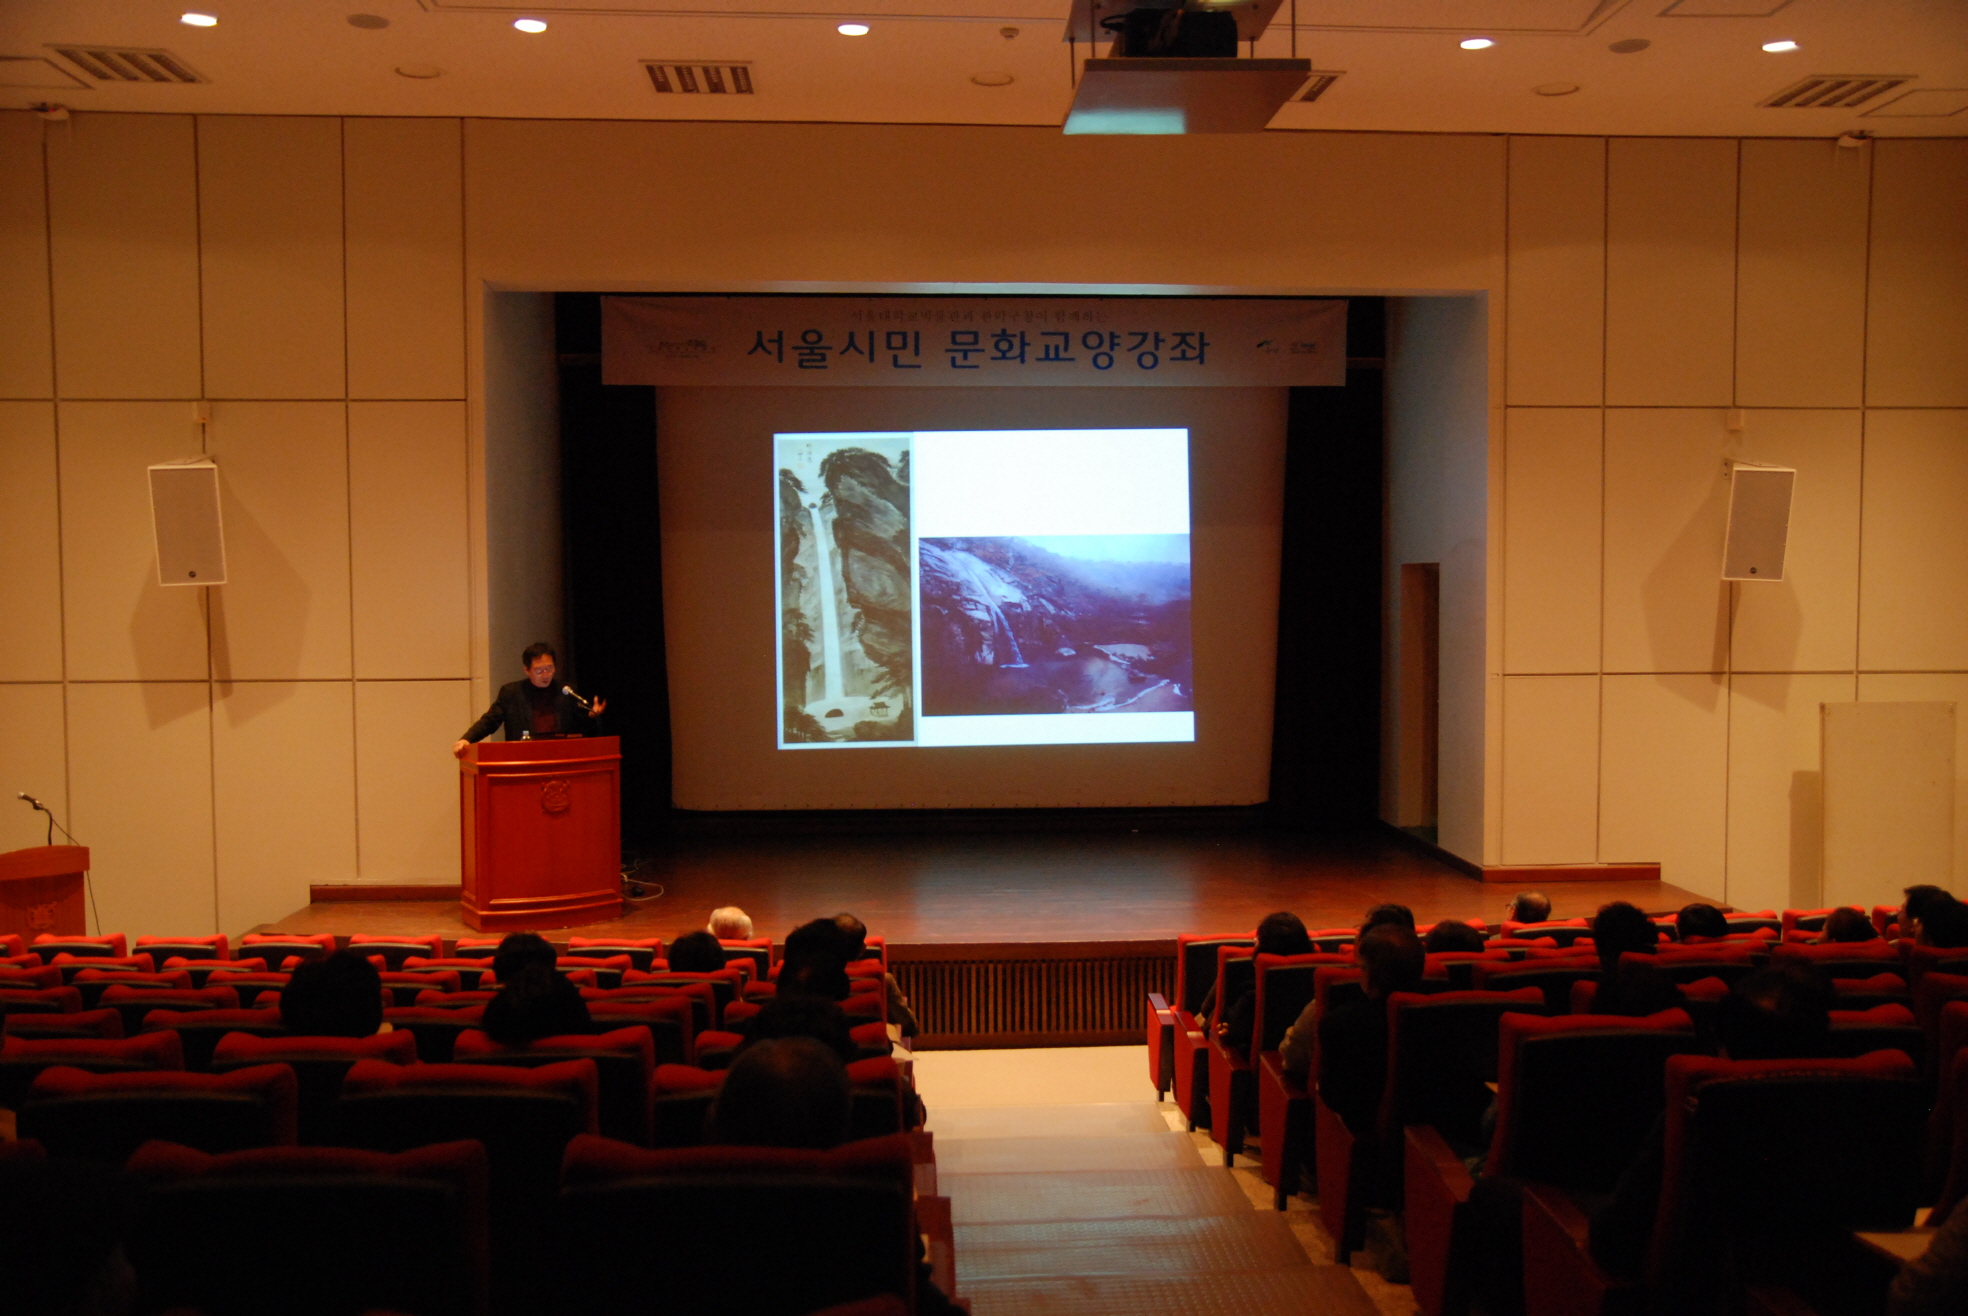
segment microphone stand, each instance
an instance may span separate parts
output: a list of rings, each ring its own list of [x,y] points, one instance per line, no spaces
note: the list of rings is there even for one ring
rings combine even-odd
[[[71,845],[82,845],[66,827],[60,824],[51,810],[41,801],[25,792],[17,792],[17,798],[30,804],[34,810],[42,813],[47,817],[48,825],[45,844],[52,845],[53,832],[58,829]],[[92,877],[85,871],[84,879],[89,901],[91,916],[100,932],[101,921],[96,909]]]

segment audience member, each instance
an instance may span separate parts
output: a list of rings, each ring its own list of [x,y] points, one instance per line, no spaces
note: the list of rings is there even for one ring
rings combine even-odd
[[[686,933],[676,938],[668,949],[668,966],[673,973],[712,973],[722,970],[726,963],[724,953],[717,938],[708,931],[701,930]]]
[[[1590,1007],[1592,1013],[1639,1017],[1685,1004],[1681,989],[1650,963],[1622,963],[1622,956],[1628,952],[1651,954],[1656,948],[1660,932],[1644,912],[1628,902],[1612,902],[1599,909],[1591,924],[1592,937],[1602,973]]]
[[[835,1147],[847,1139],[851,1114],[851,1090],[842,1060],[833,1050],[809,1036],[771,1038],[751,1045],[735,1060],[724,1079],[709,1116],[708,1139],[712,1144],[823,1149]]]
[[[1376,906],[1369,910],[1360,928],[1361,934],[1373,927],[1385,924],[1390,924],[1404,927],[1411,931],[1416,931],[1416,920],[1410,907],[1395,903],[1385,903]]]
[[[918,1031],[918,1022],[893,973],[885,970],[883,974],[884,988],[887,1000],[886,1019],[896,1025],[904,1036],[914,1036]],[[834,922],[848,939],[850,963],[879,957],[878,953],[869,951],[866,944],[867,928],[864,922],[851,913],[844,912],[834,916]]]
[[[1931,884],[1919,884],[1903,889],[1903,902],[1898,916],[1899,936],[1909,940],[1918,941],[1921,922],[1931,908],[1954,898],[1947,890]]]
[[[768,1040],[791,1037],[805,1037],[821,1042],[847,1063],[860,1058],[859,1048],[851,1036],[851,1024],[838,1002],[819,996],[792,993],[774,995],[742,1027],[747,1046]]]
[[[1320,1096],[1357,1136],[1373,1131],[1385,1082],[1389,1031],[1387,999],[1395,992],[1415,989],[1425,971],[1425,952],[1413,931],[1393,922],[1370,927],[1357,942],[1355,954],[1364,974],[1365,997],[1316,1017],[1316,1004],[1309,1006],[1288,1032],[1283,1045],[1285,1067],[1303,1072],[1309,1068],[1312,1036],[1316,1033],[1319,1060],[1318,1085]]]
[[[1308,932],[1298,916],[1287,911],[1278,911],[1266,916],[1257,927],[1255,953],[1260,955],[1291,956],[1311,953],[1312,947]],[[1248,1051],[1255,1026],[1256,993],[1254,981],[1251,986],[1244,988],[1222,1013],[1217,1032],[1227,1049],[1240,1053]],[[1214,986],[1205,1007],[1215,998]]]
[[[535,932],[513,932],[502,939],[493,958],[494,977],[502,984],[517,976],[527,967],[540,967],[552,972],[557,966],[557,953],[553,945]]]
[[[1792,964],[1766,967],[1740,981],[1724,1001],[1722,1032],[1723,1053],[1731,1060],[1808,1059],[1823,1055],[1829,1031],[1829,1011],[1835,998],[1830,981],[1813,966]],[[1639,1274],[1658,1204],[1664,1170],[1665,1119],[1658,1119],[1633,1163],[1621,1175],[1611,1200],[1591,1217],[1588,1244],[1592,1257],[1616,1277]]]
[[[508,980],[502,974],[500,989],[484,1010],[482,1028],[494,1040],[505,1046],[520,1047],[544,1037],[591,1032],[592,1022],[588,1008],[575,984],[555,969],[529,963]]]
[[[740,907],[727,906],[714,909],[709,918],[706,930],[720,940],[744,941],[753,938],[753,921]]]
[[[1552,907],[1549,899],[1543,892],[1533,890],[1517,893],[1508,904],[1504,912],[1505,921],[1528,924],[1550,921]]]
[[[346,948],[322,959],[307,961],[296,968],[279,997],[282,1025],[292,1035],[356,1037],[369,1036],[379,1032],[385,1018],[380,973],[365,956]]]
[[[1867,942],[1878,938],[1878,932],[1862,910],[1851,907],[1840,907],[1831,911],[1827,916],[1816,942],[1822,944]]]
[[[1696,902],[1684,906],[1676,915],[1676,930],[1679,940],[1684,943],[1697,939],[1715,939],[1729,936],[1728,923],[1721,910],[1711,904]]]
[[[1424,939],[1424,950],[1430,954],[1448,952],[1480,952],[1484,949],[1485,941],[1481,933],[1463,921],[1450,919],[1440,921],[1429,930]]]
[[[1950,897],[1946,902],[1934,902],[1919,923],[1919,944],[1944,949],[1956,949],[1968,947],[1968,906]]]
[[[813,994],[835,1001],[845,1000],[849,993],[849,982],[846,972],[850,948],[848,937],[833,920],[824,918],[808,921],[788,934],[777,979],[779,994]]]

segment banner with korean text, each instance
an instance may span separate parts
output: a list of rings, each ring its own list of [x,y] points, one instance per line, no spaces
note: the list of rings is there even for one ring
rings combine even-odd
[[[1085,386],[1262,387],[1344,384],[1347,306],[1343,300],[1198,298],[624,296],[603,298],[603,380],[605,384],[729,386]]]

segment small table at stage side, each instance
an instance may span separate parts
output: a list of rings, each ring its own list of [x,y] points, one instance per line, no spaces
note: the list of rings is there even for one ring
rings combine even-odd
[[[621,917],[619,739],[612,736],[477,743],[467,749],[461,766],[462,916],[472,928],[482,931],[560,928]]]
[[[88,847],[49,845],[0,853],[0,934],[14,933],[31,943],[37,934],[86,935],[84,904],[84,876],[91,866]]]

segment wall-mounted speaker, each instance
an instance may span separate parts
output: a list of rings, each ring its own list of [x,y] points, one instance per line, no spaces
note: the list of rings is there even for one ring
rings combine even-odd
[[[1783,580],[1788,529],[1795,473],[1794,468],[1738,465],[1732,469],[1730,501],[1722,578],[1726,580],[1779,581]]]
[[[160,585],[218,585],[226,582],[226,569],[217,464],[207,458],[152,466],[148,468],[151,504]]]

